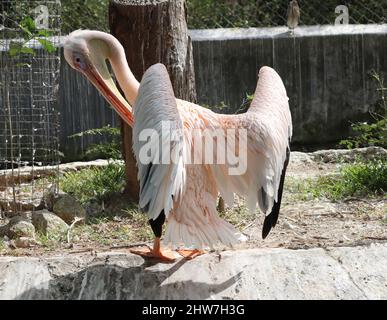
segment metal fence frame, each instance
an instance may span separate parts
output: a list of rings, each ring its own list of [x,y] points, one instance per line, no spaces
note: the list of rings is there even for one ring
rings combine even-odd
[[[42,207],[44,195],[49,189],[58,185],[57,181],[59,165],[58,124],[57,99],[60,59],[58,47],[60,39],[60,1],[0,0],[0,214],[14,215],[24,211],[33,210]],[[27,29],[28,21],[34,21]],[[49,45],[53,45],[53,51],[49,50]]]

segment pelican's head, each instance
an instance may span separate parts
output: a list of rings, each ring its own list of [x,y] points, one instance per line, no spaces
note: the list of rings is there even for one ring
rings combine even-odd
[[[131,107],[119,91],[108,69],[106,61],[112,59],[113,56],[120,53],[123,54],[124,50],[118,40],[111,35],[103,32],[84,30],[77,30],[67,36],[64,45],[64,57],[71,67],[85,75],[119,114],[122,118],[130,124],[133,124],[132,111]]]

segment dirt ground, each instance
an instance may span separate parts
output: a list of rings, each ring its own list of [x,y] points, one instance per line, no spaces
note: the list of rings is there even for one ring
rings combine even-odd
[[[377,242],[387,242],[387,201],[385,197],[362,199],[353,198],[338,202],[324,200],[299,198],[298,190],[293,185],[303,179],[338,173],[340,165],[336,163],[316,162],[300,153],[293,155],[288,170],[283,202],[278,223],[265,240],[261,240],[261,229],[264,218],[262,214],[256,215],[247,212],[243,205],[243,200],[239,200],[233,208],[228,208],[223,216],[232,223],[249,238],[248,242],[240,244],[235,248],[278,248],[301,249],[317,247],[350,246],[364,245]],[[139,214],[134,218],[133,212],[128,216],[128,212],[117,209],[117,215],[104,219],[95,224],[76,227],[73,232],[73,240],[70,246],[66,241],[56,242],[46,240],[30,248],[24,248],[12,249],[0,244],[0,255],[26,256],[42,256],[113,250],[127,251],[130,247],[139,243],[150,243],[152,236],[152,232],[147,224],[146,217]],[[0,218],[0,225],[6,224],[6,220]]]
[[[308,201],[301,201],[288,189],[284,194],[283,204],[278,224],[265,240],[261,240],[261,229],[263,218],[259,217],[255,223],[243,231],[249,236],[250,240],[245,246],[250,247],[280,247],[294,249],[318,247],[345,246],[361,245],[373,242],[387,242],[387,198],[365,199],[359,199],[353,198],[338,202],[312,199]],[[287,178],[294,180],[309,178],[338,173],[340,166],[334,163],[322,163],[297,161],[290,163]]]

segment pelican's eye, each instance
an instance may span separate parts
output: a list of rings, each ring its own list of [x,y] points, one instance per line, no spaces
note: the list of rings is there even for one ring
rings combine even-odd
[[[85,60],[83,56],[77,53],[75,53],[73,57],[74,64],[75,68],[81,70],[81,71],[86,69],[86,65]]]

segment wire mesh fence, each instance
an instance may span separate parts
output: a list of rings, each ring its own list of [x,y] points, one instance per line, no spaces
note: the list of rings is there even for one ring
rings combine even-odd
[[[95,29],[108,31],[108,0],[0,0],[0,212],[17,211],[25,207],[39,207],[43,192],[51,185],[51,179],[44,179],[43,175],[56,170],[59,161],[58,150],[58,115],[55,109],[57,87],[59,76],[59,38],[61,31],[66,34],[76,29]],[[189,28],[194,29],[239,27],[267,27],[287,25],[289,0],[187,0],[188,18]],[[336,10],[337,6],[346,5],[350,24],[372,24],[387,23],[387,0],[299,0],[300,14],[300,25],[334,24],[338,14]]]
[[[187,0],[188,18],[189,29],[225,28],[246,27],[269,27],[286,25],[288,7],[290,0]],[[344,5],[348,8],[349,24],[376,24],[387,23],[387,0],[297,0],[301,10],[300,25],[315,25],[334,24],[338,14],[334,10],[340,5]],[[108,6],[109,0],[62,0],[62,7],[63,32],[68,33],[78,28],[108,31]]]
[[[57,186],[58,166],[59,162],[58,145],[58,116],[55,103],[59,76],[59,51],[60,21],[60,1],[0,0],[0,213],[5,214],[35,209],[42,206],[44,193],[50,188]]]
[[[287,24],[288,7],[291,0],[220,0],[216,1],[210,0],[188,0],[189,20],[189,27],[202,29],[211,28],[256,27],[263,27],[282,26]],[[387,1],[383,0],[327,0],[323,1],[317,0],[299,0],[298,3],[301,11],[300,20],[300,25],[315,25],[334,24],[338,13],[334,10],[341,5],[345,5],[348,9],[349,23],[354,24],[378,24],[387,22]]]
[[[109,31],[108,22],[108,8],[109,0],[62,0],[62,8],[61,12],[62,16],[62,32],[66,34],[78,29],[89,29],[94,30]]]

